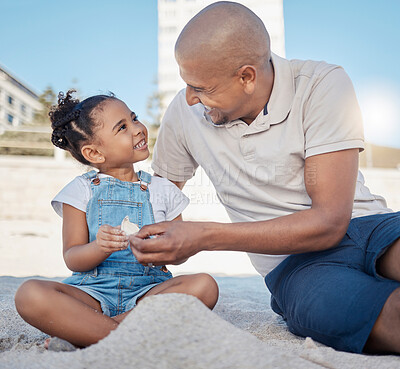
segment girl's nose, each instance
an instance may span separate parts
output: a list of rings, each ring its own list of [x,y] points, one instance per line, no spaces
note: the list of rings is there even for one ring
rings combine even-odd
[[[141,134],[145,135],[146,128],[143,124],[139,122],[135,122],[135,124],[133,126],[133,133],[136,137],[137,136]]]

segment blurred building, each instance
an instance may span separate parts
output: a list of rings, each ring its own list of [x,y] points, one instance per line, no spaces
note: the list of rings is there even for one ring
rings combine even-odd
[[[175,43],[182,29],[191,18],[202,9],[216,0],[158,0],[158,88],[164,106],[167,106],[179,90],[185,87],[185,83],[181,80],[178,67],[174,57],[174,49]],[[246,6],[259,16],[264,23],[270,35],[272,51],[281,56],[285,56],[284,26],[283,9],[283,0],[240,0],[239,2]]]
[[[42,106],[36,93],[34,92],[14,76],[0,66],[0,126],[7,127],[11,126],[16,127],[33,121],[36,112],[41,110]]]

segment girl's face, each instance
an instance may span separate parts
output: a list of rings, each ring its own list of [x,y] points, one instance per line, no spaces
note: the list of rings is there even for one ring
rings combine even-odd
[[[94,118],[99,121],[100,125],[95,134],[98,142],[97,147],[98,151],[105,157],[104,165],[115,168],[129,166],[133,163],[147,159],[149,155],[148,144],[148,132],[146,128],[137,118],[136,114],[129,109],[125,103],[117,99],[110,99],[102,104],[94,113]]]

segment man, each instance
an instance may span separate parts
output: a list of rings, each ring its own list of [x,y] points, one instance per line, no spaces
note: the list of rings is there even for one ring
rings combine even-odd
[[[193,175],[198,165],[202,166],[210,178],[233,223],[189,222],[162,223],[143,227],[137,237],[132,237],[133,251],[140,262],[158,264],[179,263],[202,250],[232,250],[248,252],[254,266],[263,275],[272,295],[271,304],[274,311],[283,316],[292,332],[302,336],[309,336],[337,349],[353,352],[400,352],[400,213],[394,213],[387,207],[384,199],[369,192],[358,169],[358,153],[364,148],[361,117],[352,84],[342,68],[321,62],[282,59],[270,52],[269,36],[261,20],[245,6],[230,2],[217,2],[205,8],[188,23],[177,40],[175,52],[181,75],[188,87],[177,95],[165,114],[156,146],[153,165],[154,172],[171,180],[181,188]],[[151,234],[159,237],[146,239]]]

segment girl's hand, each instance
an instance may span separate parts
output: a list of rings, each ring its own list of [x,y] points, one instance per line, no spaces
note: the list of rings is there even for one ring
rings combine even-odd
[[[128,236],[120,228],[120,226],[116,227],[113,227],[109,225],[102,225],[99,229],[96,236],[96,244],[104,253],[109,254],[114,252],[123,250],[127,248],[129,243],[128,240]]]

